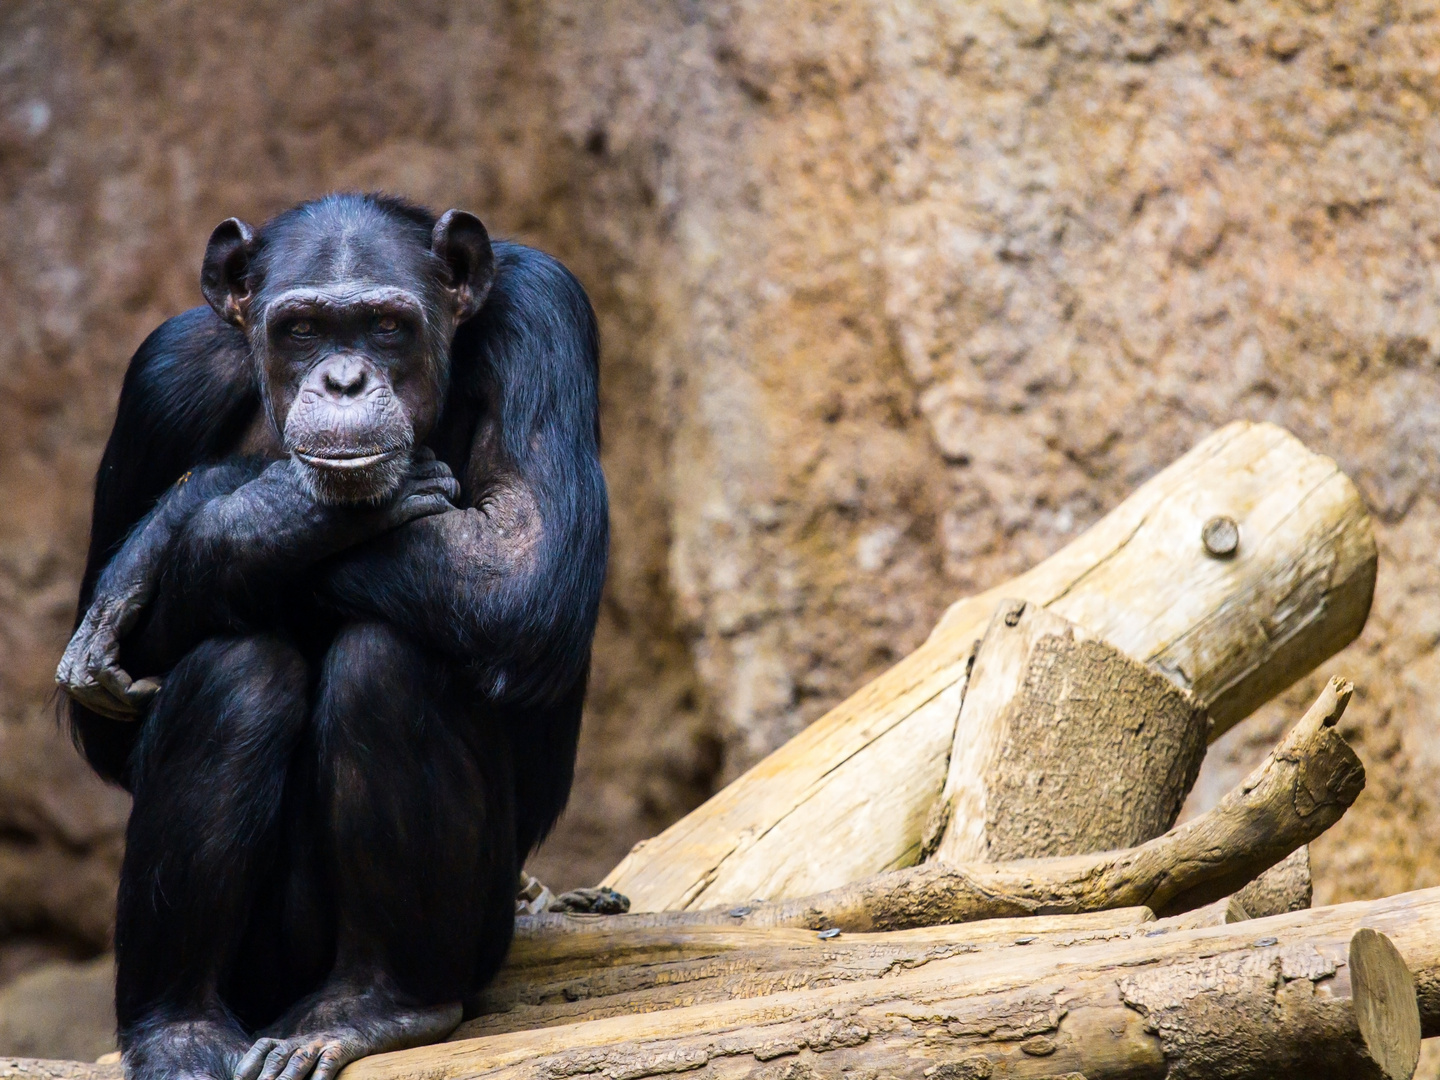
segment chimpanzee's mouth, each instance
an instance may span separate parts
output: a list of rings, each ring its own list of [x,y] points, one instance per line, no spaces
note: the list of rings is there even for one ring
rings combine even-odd
[[[340,450],[328,450],[323,453],[306,452],[296,449],[291,451],[295,457],[309,467],[339,471],[361,471],[386,462],[400,455],[403,451],[399,448],[386,450],[360,450],[356,451]]]

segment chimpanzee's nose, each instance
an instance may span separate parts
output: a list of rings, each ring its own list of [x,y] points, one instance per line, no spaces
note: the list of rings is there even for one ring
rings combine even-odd
[[[340,357],[327,364],[323,374],[323,385],[329,395],[342,398],[357,398],[366,391],[369,381],[367,366],[356,357]]]

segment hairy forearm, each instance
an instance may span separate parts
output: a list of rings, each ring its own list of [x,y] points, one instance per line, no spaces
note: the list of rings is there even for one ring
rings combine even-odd
[[[144,621],[128,648],[151,663],[167,666],[201,639],[223,633],[249,632],[273,622],[301,584],[304,574],[318,562],[376,531],[377,509],[327,506],[317,503],[292,475],[293,463],[284,460],[270,465],[241,486],[196,504],[169,530],[168,543]]]
[[[386,620],[426,647],[485,669],[476,673],[484,679],[512,680],[558,631],[539,592],[548,580],[539,509],[525,489],[508,489],[493,494],[477,508],[459,509],[412,523],[342,554],[325,565],[320,581],[321,599],[349,618]]]

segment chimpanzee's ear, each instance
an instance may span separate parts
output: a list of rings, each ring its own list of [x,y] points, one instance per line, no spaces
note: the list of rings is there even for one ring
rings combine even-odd
[[[437,221],[432,234],[432,252],[448,266],[450,278],[447,287],[454,304],[457,323],[464,321],[478,312],[495,279],[495,262],[487,231],[479,219],[467,212],[450,209]]]
[[[218,225],[209,238],[202,265],[201,288],[206,300],[221,318],[244,330],[250,298],[246,276],[255,247],[253,232],[249,225],[237,218],[230,218]]]

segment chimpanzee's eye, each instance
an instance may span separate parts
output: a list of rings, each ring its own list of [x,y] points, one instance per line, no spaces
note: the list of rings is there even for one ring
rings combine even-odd
[[[299,319],[291,322],[286,328],[286,332],[291,338],[304,339],[314,336],[314,330],[313,325],[309,320]]]
[[[381,316],[375,320],[375,329],[382,334],[392,334],[398,332],[400,328],[398,321],[393,316]]]

